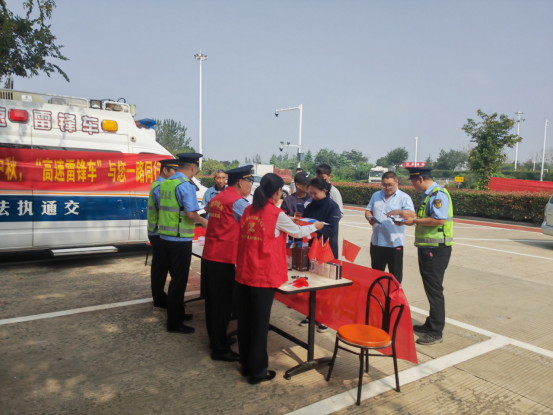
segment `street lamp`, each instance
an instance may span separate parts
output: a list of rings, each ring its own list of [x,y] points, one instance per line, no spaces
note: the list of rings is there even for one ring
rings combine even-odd
[[[208,58],[208,55],[198,54],[194,54],[194,58],[200,62],[200,78],[199,99],[199,153],[203,153],[202,144],[202,62]],[[199,171],[202,167],[202,160],[200,157],[199,164]]]
[[[418,137],[415,137],[416,144],[415,153],[415,167],[417,167],[417,160],[418,144]]]
[[[277,110],[275,112],[275,116],[278,117],[279,112],[287,111],[292,110],[299,110],[300,114],[299,123],[299,145],[292,145],[288,142],[285,146],[283,142],[281,142],[280,150],[282,151],[283,147],[298,147],[298,168],[302,167],[301,166],[301,144],[302,124],[302,104],[297,107]]]
[[[521,118],[522,112],[518,111],[518,112],[514,114],[518,114],[519,118],[518,117],[517,132],[517,138],[519,137],[519,133]],[[517,141],[516,145],[515,160],[514,170],[515,172],[517,168],[518,152],[518,147],[519,143]]]
[[[541,170],[540,181],[543,181],[544,167],[545,156],[546,142],[546,135],[548,123],[548,121],[546,118],[545,123],[544,142],[543,150],[542,155],[542,165]]]

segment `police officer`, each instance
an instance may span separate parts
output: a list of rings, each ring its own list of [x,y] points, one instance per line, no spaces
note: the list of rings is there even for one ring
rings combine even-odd
[[[206,326],[210,341],[211,359],[231,362],[239,360],[239,355],[231,350],[227,338],[227,330],[230,319],[235,281],[235,267],[238,250],[240,220],[245,209],[249,206],[249,202],[244,198],[250,194],[253,181],[251,173],[252,164],[224,172],[228,175],[228,187],[210,200],[210,213],[201,263],[202,283],[202,291],[205,301]]]
[[[167,309],[167,295],[164,291],[167,275],[169,269],[161,239],[158,230],[159,209],[160,203],[159,192],[161,183],[175,174],[178,168],[178,161],[174,159],[164,159],[159,162],[161,165],[160,170],[160,174],[151,186],[148,202],[147,221],[148,236],[152,249],[151,282],[151,287],[154,304],[154,310],[163,310]]]
[[[196,188],[190,181],[198,172],[199,160],[203,154],[195,153],[181,153],[176,155],[179,159],[177,172],[162,183],[160,187],[160,204],[158,228],[163,242],[171,276],[168,292],[167,313],[167,331],[186,334],[194,332],[194,328],[184,325],[181,321],[191,319],[193,315],[185,315],[183,301],[188,280],[195,224],[197,223],[206,229],[207,221],[198,214],[199,207],[196,194]]]
[[[453,240],[453,205],[449,192],[433,181],[430,168],[409,168],[410,178],[415,190],[423,192],[422,203],[415,218],[409,213],[402,215],[406,218],[404,224],[409,226],[416,225],[415,234],[415,245],[418,249],[419,267],[424,287],[430,306],[429,315],[423,325],[414,325],[414,331],[422,334],[417,341],[419,344],[430,345],[442,342],[442,335],[445,323],[445,304],[443,292],[443,281],[445,272],[451,256]],[[396,215],[396,210],[386,214],[389,216]]]

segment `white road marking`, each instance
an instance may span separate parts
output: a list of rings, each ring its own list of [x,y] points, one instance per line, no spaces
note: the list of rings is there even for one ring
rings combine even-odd
[[[553,359],[553,351],[548,350],[504,336],[461,322],[446,317],[446,323],[453,325],[490,337],[490,339],[427,362],[403,371],[399,373],[400,386],[412,383],[461,363],[510,344]],[[289,415],[327,415],[355,404],[357,399],[357,387],[344,392],[289,413]],[[395,375],[384,377],[362,386],[361,400],[363,401],[395,389]],[[410,306],[411,311],[424,315],[428,315],[428,311]]]
[[[456,237],[453,239],[458,240],[465,240],[486,241],[494,241],[515,242],[525,242],[544,243],[553,243],[553,241],[549,240],[541,240],[521,239],[492,239],[472,238],[462,238]]]
[[[75,309],[61,311],[28,316],[12,318],[0,320],[0,325],[10,324],[24,322],[43,319],[69,315],[88,312],[113,308],[122,307],[139,304],[150,302],[152,302],[152,298],[147,298],[145,299],[140,299],[122,302],[86,307]],[[185,297],[199,295],[200,290],[187,292],[185,293]]]

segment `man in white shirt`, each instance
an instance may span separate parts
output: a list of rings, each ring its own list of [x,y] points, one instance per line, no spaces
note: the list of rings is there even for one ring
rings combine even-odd
[[[398,180],[395,172],[387,172],[383,174],[381,181],[382,185],[382,190],[373,194],[366,209],[365,216],[373,228],[370,251],[371,259],[371,268],[385,271],[387,266],[390,273],[401,283],[402,279],[403,257],[403,249],[405,241],[405,226],[395,226],[392,218],[388,218],[386,214],[392,211],[404,212],[406,217],[416,216],[413,203],[409,195],[398,189]]]

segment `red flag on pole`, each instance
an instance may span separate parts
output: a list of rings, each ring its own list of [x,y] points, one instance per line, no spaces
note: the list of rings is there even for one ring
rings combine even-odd
[[[322,247],[322,242],[321,242],[315,237],[312,242],[311,248],[310,249],[308,253],[308,257],[310,260],[314,260],[314,259],[319,257],[321,253]]]
[[[320,264],[335,260],[336,259],[334,256],[329,244],[329,240],[327,240],[327,241],[322,248],[318,258],[318,261]]]
[[[353,263],[357,256],[361,248],[358,246],[344,239],[343,242],[343,248],[342,253],[345,258],[349,261]]]

